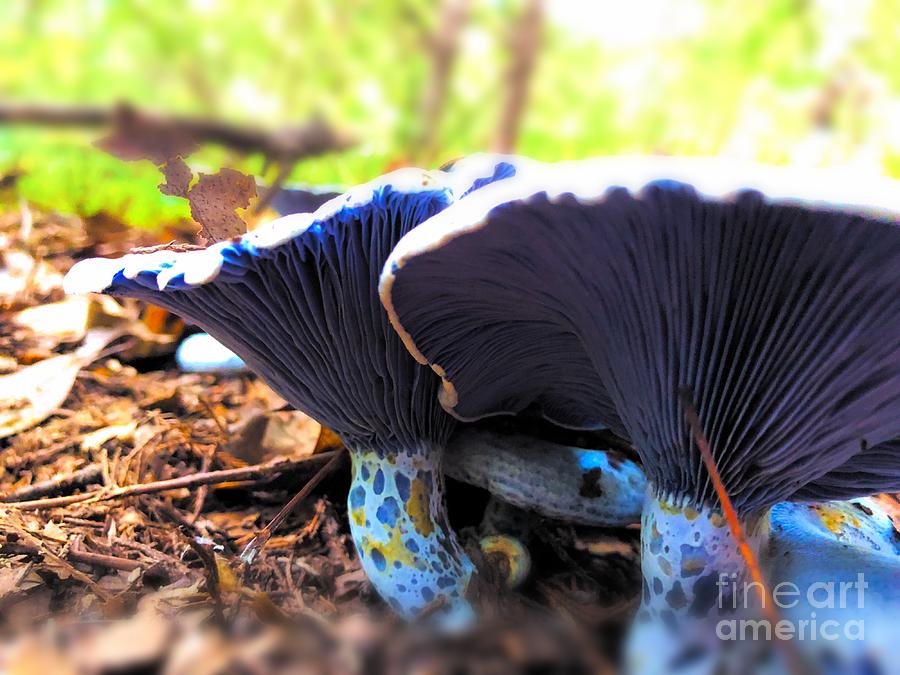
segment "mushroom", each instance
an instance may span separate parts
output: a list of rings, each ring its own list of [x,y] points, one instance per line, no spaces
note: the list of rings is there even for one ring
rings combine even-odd
[[[444,472],[450,477],[484,489],[505,502],[552,519],[594,526],[623,527],[639,522],[646,489],[646,479],[640,466],[616,449],[603,450],[569,447],[522,434],[509,434],[469,427],[457,429],[451,439],[445,459]]]
[[[822,672],[849,673],[896,672],[896,648],[900,635],[896,618],[900,603],[900,535],[885,510],[873,499],[856,499],[849,501],[812,504],[780,503],[771,510],[771,534],[761,553],[761,563],[766,570],[770,587],[779,593],[782,619],[795,630],[807,626],[806,647],[808,652],[817,649]]]
[[[816,502],[846,500],[861,495],[871,495],[898,491],[900,484],[900,437],[871,447],[866,447],[844,464],[832,470],[815,481],[802,487],[794,497],[799,501]]]
[[[190,334],[181,342],[176,351],[175,358],[180,369],[186,372],[223,373],[241,371],[246,368],[246,364],[239,356],[208,334],[203,332]]]
[[[244,370],[246,366],[242,359],[207,333],[194,333],[184,339],[176,351],[176,361],[180,368],[187,372],[207,372],[218,373]],[[269,205],[281,216],[312,212],[341,193],[328,187],[316,186],[276,187]],[[260,186],[261,190],[269,189],[264,186]]]
[[[479,545],[485,558],[496,560],[498,565],[501,569],[503,580],[506,586],[511,589],[518,588],[526,581],[531,571],[531,558],[527,549],[519,539],[505,534],[493,534],[480,538]]]
[[[449,625],[472,616],[466,592],[474,568],[448,524],[443,500],[442,453],[455,423],[437,404],[438,379],[411,358],[392,329],[377,297],[378,274],[392,247],[402,235],[467,192],[515,173],[515,164],[488,156],[477,156],[446,171],[399,170],[326,203],[314,213],[284,217],[239,238],[194,250],[164,247],[119,258],[83,260],[71,269],[64,282],[67,293],[100,292],[146,299],[192,321],[237,354],[280,395],[339,434],[351,452],[353,477],[348,502],[351,532],[364,568],[379,593],[400,614],[410,619],[429,607]]]
[[[793,170],[669,158],[613,158],[546,166],[486,188],[430,219],[399,242],[382,271],[381,298],[410,352],[442,377],[442,404],[459,417],[490,413],[495,400],[526,404],[521,386],[506,386],[509,368],[517,368],[523,380],[540,367],[542,381],[574,382],[587,376],[569,370],[574,357],[557,351],[560,338],[580,344],[626,432],[640,454],[650,485],[642,527],[644,598],[629,650],[634,671],[658,672],[723,656],[713,630],[722,606],[732,603],[729,589],[716,587],[722,575],[749,582],[752,571],[740,538],[727,524],[727,511],[688,424],[677,392],[687,389],[749,548],[759,551],[767,539],[767,512],[775,503],[822,492],[867,494],[874,483],[853,480],[853,467],[863,462],[883,487],[900,488],[897,452],[866,450],[900,436],[900,229],[900,187],[893,181],[838,172]],[[490,402],[478,388],[495,381]],[[616,423],[598,408],[592,412],[600,422]]]
[[[569,523],[603,527],[620,527],[638,523],[646,490],[646,479],[641,468],[619,451],[569,447],[524,434],[501,433],[472,426],[461,426],[451,437],[444,465],[445,476],[482,488],[507,503],[545,517]],[[790,499],[815,506],[825,502],[843,502],[854,495],[887,493],[896,490],[900,480],[897,458],[900,451],[900,439],[895,439],[861,452],[850,461],[800,489]],[[782,524],[773,510],[772,527]],[[788,514],[792,511],[782,509],[776,514]]]

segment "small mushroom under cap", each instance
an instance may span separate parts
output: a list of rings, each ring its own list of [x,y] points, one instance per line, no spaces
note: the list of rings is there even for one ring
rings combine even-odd
[[[566,446],[521,434],[504,434],[488,430],[462,427],[451,438],[445,459],[444,472],[450,477],[485,489],[506,503],[535,512],[546,518],[601,527],[624,527],[638,523],[646,491],[646,479],[639,465],[615,449],[600,450]]]

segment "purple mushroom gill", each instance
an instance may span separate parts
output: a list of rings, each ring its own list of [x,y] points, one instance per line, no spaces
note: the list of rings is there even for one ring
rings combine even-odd
[[[402,275],[393,273],[394,261],[382,273],[381,294],[396,329],[419,363],[429,363],[443,381],[439,399],[446,410],[461,421],[474,421],[488,416],[534,412],[560,426],[584,429],[609,427],[621,436],[627,436],[611,399],[590,360],[588,353],[553,293],[560,287],[571,285],[578,274],[565,269],[548,269],[545,263],[523,264],[514,240],[497,244],[478,245],[472,255],[446,257],[443,249],[435,264],[412,259]],[[439,241],[445,230],[452,232],[455,216],[429,227],[429,235]],[[393,288],[395,279],[413,278],[424,287],[414,289],[404,282]],[[564,255],[564,251],[549,249],[547,255]]]
[[[805,485],[791,498],[795,501],[816,502],[845,500],[860,496],[900,491],[900,438],[862,449],[845,463],[817,479]]]
[[[97,259],[80,262],[65,278],[68,292],[101,292],[144,299],[168,309],[203,328],[237,354],[287,400],[339,433],[352,453],[354,478],[349,497],[351,528],[364,567],[379,592],[400,613],[410,618],[432,603],[442,604],[447,615],[464,617],[470,610],[464,593],[474,568],[447,524],[442,492],[441,455],[454,423],[437,402],[439,379],[412,359],[393,330],[378,299],[377,286],[380,269],[399,237],[471,189],[516,173],[514,165],[488,156],[478,156],[457,165],[450,172],[403,169],[330,201],[314,213],[285,217],[242,237],[198,250],[134,253],[117,260]]]
[[[888,443],[900,435],[900,185],[888,180],[827,171],[802,171],[673,158],[616,158],[552,165],[488,187],[430,219],[398,243],[382,271],[381,298],[409,350],[444,378],[444,405],[470,416],[489,413],[497,402],[517,392],[505,389],[503,376],[510,365],[495,355],[513,354],[518,371],[564,382],[599,381],[641,458],[651,486],[642,527],[644,599],[628,653],[632,672],[667,672],[693,653],[718,660],[723,654],[710,624],[718,617],[717,580],[724,574],[746,580],[748,572],[686,421],[678,392],[689,392],[729,494],[757,551],[766,543],[767,511],[777,502],[820,495],[852,497],[887,488],[899,489],[897,447]],[[575,335],[595,373],[571,372],[577,360],[559,350],[559,335]],[[479,389],[495,381],[491,395]]]
[[[900,211],[900,187],[889,181],[868,185],[868,191],[846,184],[846,175],[755,167],[733,169],[715,161],[655,159],[600,160],[548,166],[491,186],[433,218],[399,242],[382,272],[381,297],[411,352],[444,377],[444,404],[469,416],[483,415],[514,390],[503,386],[508,364],[497,355],[516,354],[518,371],[569,382],[587,363],[559,349],[558,335],[574,335],[597,371],[582,381],[602,382],[643,460],[650,480],[673,496],[699,504],[715,502],[715,496],[689,432],[676,393],[689,388],[733,501],[745,513],[793,496],[798,489],[898,435],[900,397],[900,229],[885,213]],[[897,453],[872,453],[872,461],[890,461]]]

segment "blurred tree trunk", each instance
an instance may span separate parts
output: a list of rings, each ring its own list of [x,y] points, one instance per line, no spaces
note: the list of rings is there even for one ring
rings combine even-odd
[[[441,119],[446,104],[450,83],[450,77],[458,53],[460,37],[468,20],[472,0],[443,0],[437,26],[428,39],[428,46],[431,57],[431,76],[428,81],[422,98],[421,133],[417,143],[419,156],[427,162],[432,161],[437,151]]]
[[[529,85],[542,41],[543,23],[543,0],[526,0],[525,8],[519,19],[513,26],[509,37],[510,61],[504,81],[506,88],[506,95],[501,113],[495,141],[495,151],[506,153],[514,152],[527,100]]]

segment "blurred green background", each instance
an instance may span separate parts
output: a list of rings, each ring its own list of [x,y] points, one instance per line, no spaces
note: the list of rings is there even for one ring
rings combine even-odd
[[[538,20],[541,39],[535,45],[522,38],[527,14],[540,4],[529,0],[269,0],[265,3],[234,0],[4,0],[0,5],[0,97],[3,101],[109,105],[124,101],[141,108],[272,128],[304,122],[315,114],[354,134],[359,142],[349,150],[297,162],[290,179],[307,183],[354,184],[403,164],[435,165],[470,152],[506,147],[537,158],[551,160],[618,153],[721,154],[737,158],[812,165],[845,164],[900,175],[900,0],[546,0]],[[16,194],[43,208],[89,215],[102,210],[134,225],[149,226],[188,215],[185,201],[158,194],[159,173],[150,162],[122,162],[90,146],[98,129],[59,129],[0,125],[0,175],[21,174]],[[276,170],[264,160],[209,145],[188,159],[195,171],[212,172],[225,165],[271,180]],[[509,130],[509,92],[523,51],[530,51],[536,65],[525,75],[528,95]],[[455,53],[445,87],[437,71],[441,43]],[[454,11],[463,16],[456,31],[446,20]]]

